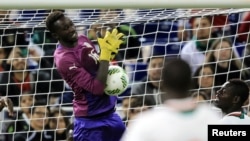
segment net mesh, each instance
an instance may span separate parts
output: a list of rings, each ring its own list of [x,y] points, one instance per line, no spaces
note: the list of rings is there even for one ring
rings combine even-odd
[[[15,128],[23,126],[20,130],[30,130],[26,126],[30,124],[29,116],[22,117],[26,107],[28,113],[35,114],[36,110],[29,110],[35,100],[42,100],[45,104],[55,114],[51,115],[44,115],[43,119],[49,119],[47,132],[56,129],[56,131],[65,130],[67,126],[71,123],[72,113],[72,104],[73,94],[70,88],[61,78],[54,65],[53,57],[53,53],[58,43],[45,28],[45,20],[47,15],[53,11],[58,10],[64,11],[67,16],[75,23],[78,33],[87,35],[96,45],[96,30],[105,33],[107,27],[117,28],[126,35],[125,42],[121,47],[119,57],[112,63],[120,65],[126,70],[130,78],[130,87],[119,98],[117,105],[119,115],[122,117],[125,123],[129,123],[135,115],[148,108],[162,103],[163,98],[158,87],[161,71],[159,71],[164,61],[158,58],[164,57],[169,58],[179,56],[188,61],[193,70],[195,86],[193,88],[194,92],[194,96],[204,96],[205,101],[213,102],[215,89],[227,80],[231,78],[239,77],[245,80],[249,80],[248,60],[250,51],[247,45],[250,20],[248,16],[250,9],[210,9],[54,9],[50,10],[44,9],[22,9],[0,10],[0,24],[1,40],[0,61],[1,65],[0,70],[0,94],[11,98],[14,102],[16,114],[14,118],[9,117],[5,109],[1,116],[1,140],[14,140],[14,135],[20,132]],[[208,42],[226,38],[230,38],[231,45],[225,47],[221,44],[219,49],[224,50],[233,46],[233,51],[229,52],[230,59],[231,69],[220,73],[217,65],[211,69],[206,70],[206,65],[215,63],[205,58],[218,48],[207,49],[213,45]],[[195,24],[196,18],[210,17],[209,21],[212,25],[207,25],[206,21],[201,20]],[[58,115],[62,115],[65,126],[61,126]],[[206,38],[197,38],[201,35],[206,35],[205,31],[210,35]],[[11,56],[13,48],[17,48],[16,55]],[[195,42],[191,43],[194,41],[207,41],[205,45]],[[192,46],[198,46],[200,48],[192,52]],[[59,131],[52,134],[59,137]],[[225,74],[222,78],[216,76],[220,74]],[[187,46],[191,46],[191,49],[183,49]],[[43,115],[43,109],[40,109],[40,115]],[[22,68],[22,65],[26,65],[27,69]],[[239,72],[239,74],[232,74],[232,72]],[[221,62],[226,61],[221,58]],[[27,76],[25,72],[30,72]],[[200,71],[197,71],[201,65]],[[203,56],[198,52],[202,52]],[[155,60],[155,55],[158,60]]]

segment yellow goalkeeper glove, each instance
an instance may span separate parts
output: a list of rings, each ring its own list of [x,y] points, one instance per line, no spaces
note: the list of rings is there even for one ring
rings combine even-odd
[[[103,60],[110,61],[113,59],[114,59],[115,56],[118,52],[118,50],[123,41],[122,42],[121,37],[125,34],[120,33],[119,34],[117,29],[113,29],[111,33],[108,31],[107,30],[106,34],[104,38],[98,38],[97,40],[99,44],[100,48],[100,53],[99,60]]]

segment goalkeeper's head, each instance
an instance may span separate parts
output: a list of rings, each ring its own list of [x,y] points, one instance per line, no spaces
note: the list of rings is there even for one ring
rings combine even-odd
[[[188,92],[190,88],[192,80],[192,74],[190,66],[184,61],[181,59],[172,59],[168,61],[166,61],[166,63],[163,68],[162,79],[161,87],[164,93],[165,91],[166,93],[166,97],[177,98],[184,98],[189,96],[189,94]]]
[[[64,15],[64,13],[60,11],[55,11],[51,13],[50,13],[47,18],[46,21],[46,26],[48,30],[49,30],[51,34],[55,39],[59,40],[60,43],[68,45],[72,44],[76,42],[77,42],[78,38],[77,32],[74,24],[72,20]]]

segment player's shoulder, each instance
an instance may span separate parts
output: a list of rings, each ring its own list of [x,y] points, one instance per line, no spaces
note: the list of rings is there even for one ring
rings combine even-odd
[[[163,116],[169,113],[168,111],[170,110],[166,107],[162,106],[157,106],[159,107],[154,107],[149,110],[145,111],[141,114],[140,115],[139,117],[145,119],[145,120],[149,120],[152,121],[152,119],[159,119],[163,117],[165,117]]]
[[[221,112],[222,111],[212,105],[210,105],[206,103],[202,103],[197,106],[198,108],[197,107],[198,111],[206,113],[213,113],[219,115]]]
[[[220,121],[219,119],[219,124],[238,124],[236,125],[242,124],[247,125],[245,124],[249,125],[250,124],[250,120],[247,116],[246,114],[242,120],[241,118],[234,116],[226,116],[228,115],[224,116]]]
[[[244,117],[245,119],[250,120],[250,117],[249,116],[245,114]]]
[[[221,119],[220,119],[218,123],[221,124],[233,124],[238,123],[239,119],[238,117],[232,116],[225,116]]]
[[[148,130],[144,128],[147,127],[156,128],[160,126],[164,123],[170,124],[171,120],[175,117],[171,114],[172,112],[168,108],[160,107],[156,107],[158,108],[153,108],[149,110],[144,111],[135,117],[133,125],[135,126],[139,126],[143,128],[143,130]]]
[[[153,109],[149,109],[151,110],[144,111],[136,116],[132,121],[131,120],[132,125],[137,126],[142,126],[142,127],[146,126],[150,127],[155,125],[155,122],[153,121],[159,121],[158,118],[162,116],[158,114],[157,114],[155,110]]]
[[[56,49],[54,53],[54,59],[60,62],[63,62],[68,60],[72,60],[74,57],[74,52],[72,51],[66,50],[62,48],[60,49]]]
[[[203,119],[203,120],[208,122],[217,123],[221,118],[221,112],[217,110],[213,109],[214,108],[210,105],[206,104],[200,104],[202,105],[198,105],[196,112],[196,115],[197,119]]]
[[[59,53],[58,51],[57,55],[55,51],[54,57],[55,63],[57,67],[57,68],[61,68],[66,67],[69,65],[73,65],[72,64],[77,62],[77,61],[76,57],[73,52],[67,51],[60,51]]]
[[[78,36],[78,41],[79,39],[78,43],[80,46],[78,47],[82,48],[83,46],[83,49],[88,48],[92,48],[93,49],[94,48],[96,50],[95,44],[86,36],[81,34],[81,35]]]

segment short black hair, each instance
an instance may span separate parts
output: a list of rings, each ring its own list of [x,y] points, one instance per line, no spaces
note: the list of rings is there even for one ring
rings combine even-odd
[[[246,84],[243,80],[237,79],[232,79],[227,82],[230,82],[226,85],[229,87],[230,87],[230,91],[233,95],[238,96],[239,96],[241,101],[240,101],[242,105],[243,105],[245,101],[249,98],[249,88],[247,84],[247,82]]]
[[[165,56],[153,56],[147,59],[147,61],[148,65],[152,60],[157,59],[162,59],[160,58],[165,59]]]
[[[47,18],[46,21],[46,26],[49,31],[53,33],[54,32],[56,31],[54,27],[54,23],[61,18],[65,17],[64,16],[64,13],[61,11],[55,11],[51,13],[50,13]]]
[[[201,18],[205,18],[210,22],[211,26],[213,23],[214,17],[210,16],[204,16]]]
[[[200,18],[207,19],[209,21],[210,25],[213,25],[214,17],[215,16],[201,16],[203,17],[198,16],[196,17],[191,18],[190,23],[193,25],[195,19]]]
[[[40,106],[44,107],[42,106],[47,107],[45,108],[49,111],[48,112],[47,114],[49,114],[45,116],[49,116],[50,114],[50,109],[46,102],[41,100],[36,100],[34,104],[35,105],[31,107],[31,113],[34,114],[35,110],[37,107],[42,107]]]
[[[185,93],[190,89],[192,81],[192,72],[190,67],[188,63],[183,60],[179,58],[176,58],[168,60],[165,63],[162,74],[162,85],[163,89],[170,90],[179,93]]]

